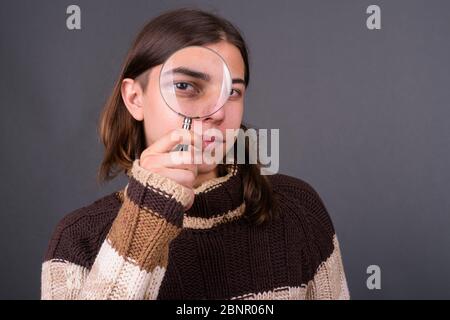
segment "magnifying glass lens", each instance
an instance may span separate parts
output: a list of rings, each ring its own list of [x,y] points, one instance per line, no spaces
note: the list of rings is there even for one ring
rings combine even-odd
[[[228,99],[232,88],[232,81],[230,72],[225,62],[220,55],[211,49],[199,46],[191,46],[182,49],[171,55],[163,65],[160,75],[160,88],[162,96],[168,107],[177,113],[187,118],[202,118],[217,112],[225,103]]]

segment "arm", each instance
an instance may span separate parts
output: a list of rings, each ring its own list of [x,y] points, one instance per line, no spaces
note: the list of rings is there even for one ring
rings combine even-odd
[[[317,192],[310,184],[303,180],[287,176],[282,176],[283,180],[277,182],[277,189],[284,202],[290,203],[294,213],[295,221],[292,223],[297,223],[302,236],[301,240],[302,244],[302,262],[301,260],[304,277],[303,282],[305,291],[302,297],[306,299],[350,299],[341,253],[340,247],[333,223],[326,207],[320,196]]]
[[[78,265],[67,261],[56,259],[45,261],[42,267],[42,299],[156,299],[161,284],[168,264],[169,243],[181,232],[184,209],[191,201],[192,194],[188,193],[185,187],[165,177],[146,170],[139,166],[139,160],[135,160],[132,167],[128,184],[125,189],[123,203],[90,269]]]
[[[308,283],[307,290],[307,299],[322,300],[349,300],[350,297],[345,274],[338,240],[335,234],[333,238],[333,243],[334,249],[330,256],[325,261],[321,263],[317,269],[313,279]]]

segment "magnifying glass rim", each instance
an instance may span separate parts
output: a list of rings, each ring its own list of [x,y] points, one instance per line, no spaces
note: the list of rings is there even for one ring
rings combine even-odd
[[[187,118],[195,119],[199,119],[210,116],[219,111],[224,106],[230,95],[230,91],[228,94],[228,97],[222,105],[218,109],[211,113],[203,116],[193,116],[193,117],[185,115],[180,112],[173,109],[166,100],[166,99],[162,91],[161,84],[161,79],[162,73],[166,64],[170,59],[173,56],[178,52],[185,49],[190,48],[200,48],[209,50],[220,58],[224,64],[226,68],[226,72],[228,72],[231,86],[229,87],[232,87],[232,79],[231,72],[226,62],[220,54],[216,51],[210,48],[204,46],[198,45],[190,45],[192,46],[187,46],[177,50],[170,55],[165,61],[162,66],[160,70],[159,79],[159,87],[160,93],[165,103],[172,111],[181,116]]]

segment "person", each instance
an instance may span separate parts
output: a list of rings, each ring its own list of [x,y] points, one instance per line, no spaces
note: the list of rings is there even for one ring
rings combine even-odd
[[[97,176],[104,182],[124,172],[128,180],[125,187],[66,215],[56,226],[42,264],[41,299],[346,299],[350,298],[338,240],[331,220],[323,201],[313,187],[302,179],[282,174],[262,175],[260,164],[218,163],[207,164],[173,163],[174,157],[193,154],[185,151],[172,152],[179,140],[172,138],[175,132],[192,145],[195,139],[202,139],[204,147],[209,141],[195,130],[197,124],[224,132],[229,129],[249,130],[243,123],[244,98],[250,77],[248,48],[238,29],[225,19],[215,14],[195,9],[184,8],[166,12],[148,22],[137,36],[128,54],[120,75],[101,115],[98,129],[106,151]],[[229,98],[219,111],[201,120],[194,120],[194,130],[180,129],[180,117],[166,106],[159,89],[159,73],[164,62],[171,54],[188,46],[203,46],[215,51],[224,59],[234,80]]]

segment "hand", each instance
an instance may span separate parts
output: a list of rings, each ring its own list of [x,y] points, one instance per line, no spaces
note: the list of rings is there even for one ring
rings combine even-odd
[[[191,201],[185,209],[186,211],[192,206],[194,199],[194,195],[193,186],[198,173],[197,169],[198,165],[194,163],[194,153],[199,150],[194,145],[194,137],[200,142],[202,138],[197,134],[192,131],[184,129],[176,129],[171,131],[156,141],[143,151],[140,157],[139,162],[141,167],[147,170],[166,177],[187,188],[187,192],[191,194]],[[174,147],[180,143],[189,145],[188,151],[171,151]]]

